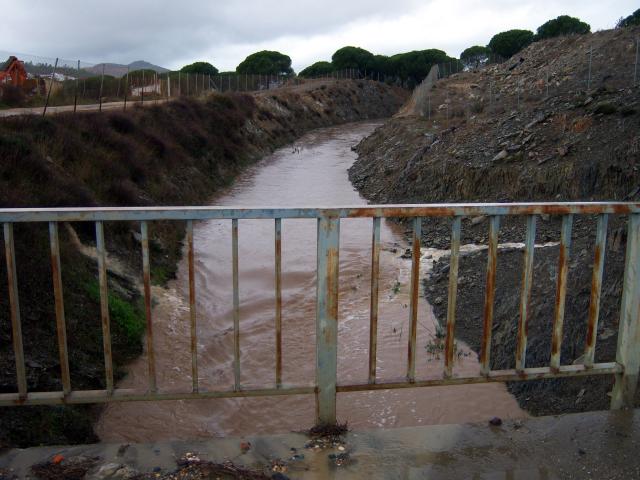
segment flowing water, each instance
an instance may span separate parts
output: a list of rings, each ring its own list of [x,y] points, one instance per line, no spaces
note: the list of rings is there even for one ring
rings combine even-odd
[[[316,130],[264,159],[237,179],[233,186],[212,201],[213,205],[244,207],[278,206],[283,207],[358,205],[367,204],[348,181],[347,170],[356,158],[351,148],[380,124],[368,122]],[[187,439],[212,436],[286,432],[312,426],[315,412],[313,395],[258,398],[118,403],[106,406],[96,427],[101,440],[137,442],[176,438]],[[493,416],[520,417],[525,415],[502,383],[338,394],[338,418],[356,429],[481,421]],[[232,305],[231,220],[213,220],[194,224],[196,271],[199,382],[201,390],[231,390],[233,383],[233,332]],[[239,225],[239,253],[241,380],[243,388],[274,387],[275,375],[274,220],[240,220]],[[282,298],[283,384],[288,385],[312,385],[314,377],[315,357],[315,307],[316,219],[286,219],[282,221]],[[368,368],[369,304],[372,219],[343,219],[341,223],[338,359],[338,383],[366,383]],[[381,229],[380,288],[377,376],[379,381],[405,380],[408,341],[410,260],[399,257],[408,246],[397,224],[383,220]],[[179,266],[177,278],[166,289],[154,288],[154,340],[159,391],[191,391],[187,265],[184,259]],[[436,322],[430,307],[421,295],[419,302],[417,353],[417,379],[435,378],[442,375],[443,361],[425,347],[434,344]],[[145,389],[147,384],[145,355],[129,365],[129,374],[118,387]],[[477,356],[461,343],[455,374],[478,373]],[[426,251],[422,262],[423,274],[435,253]]]

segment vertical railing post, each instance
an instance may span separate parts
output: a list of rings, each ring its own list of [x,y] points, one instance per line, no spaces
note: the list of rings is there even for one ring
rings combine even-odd
[[[338,317],[339,244],[340,218],[320,217],[318,221],[317,234],[317,287],[316,310],[316,423],[321,424],[336,424],[337,347]]]
[[[369,365],[369,383],[375,383],[376,374],[377,338],[378,310],[379,284],[379,261],[381,245],[380,242],[380,233],[381,217],[373,217],[372,242],[372,257],[371,280],[370,307]]]
[[[525,369],[526,361],[526,354],[528,330],[528,323],[529,307],[533,278],[533,265],[535,246],[536,220],[535,215],[530,215],[527,219],[527,229],[522,277],[522,286],[520,304],[520,315],[518,329],[518,335],[516,349],[516,371],[520,372]]]
[[[57,222],[49,222],[50,238],[52,275],[54,293],[56,321],[61,372],[61,377],[64,395],[68,395],[71,392],[66,329],[64,303],[62,287],[62,283],[60,253],[58,226]]]
[[[623,288],[620,315],[616,361],[624,368],[623,372],[616,375],[616,381],[612,392],[611,409],[629,408],[633,407],[640,366],[640,233],[640,214],[632,214],[629,218]]]
[[[27,385],[22,334],[21,324],[20,305],[18,291],[17,272],[16,265],[13,224],[9,223],[3,223],[6,260],[6,266],[8,278],[8,284],[13,346],[14,350],[18,391],[21,399],[26,398],[27,394]]]
[[[412,255],[412,259],[410,291],[409,318],[408,351],[407,349],[407,380],[412,383],[415,381],[416,367],[416,351],[417,329],[418,303],[419,289],[420,261],[421,255],[420,251],[421,247],[421,231],[422,219],[416,216],[413,220]]]
[[[102,221],[95,222],[96,234],[96,245],[98,265],[98,275],[100,296],[101,316],[101,322],[103,337],[103,347],[105,367],[105,384],[107,392],[113,393],[113,370],[111,340],[110,327],[110,320],[108,300],[108,283],[106,263],[106,251],[104,235],[104,226]]]
[[[500,216],[491,216],[489,222],[489,239],[487,265],[485,295],[485,300],[483,314],[483,336],[480,356],[481,372],[484,375],[488,375],[490,371],[491,344],[495,296],[497,261],[498,237],[500,220]]]

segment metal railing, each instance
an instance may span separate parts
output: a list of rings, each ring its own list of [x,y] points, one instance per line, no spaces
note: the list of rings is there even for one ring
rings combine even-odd
[[[614,374],[616,379],[610,408],[632,406],[640,366],[640,203],[601,203],[446,204],[373,206],[330,208],[240,208],[210,207],[0,209],[0,222],[4,224],[4,237],[7,265],[9,298],[18,392],[0,394],[0,406],[84,403],[315,394],[317,423],[336,423],[336,393],[476,383],[518,381],[606,374]],[[189,285],[192,373],[192,391],[173,393],[159,391],[157,387],[153,341],[148,221],[185,221]],[[202,391],[198,379],[193,221],[228,218],[232,223],[234,388],[226,391]],[[95,222],[106,385],[105,390],[74,390],[70,381],[60,263],[58,222]],[[240,345],[238,275],[238,222],[245,219],[273,219],[275,226],[275,332],[276,336],[275,383],[271,388],[244,389],[240,381]],[[16,222],[49,222],[53,282],[62,383],[62,392],[31,392],[27,388],[16,271],[13,227]],[[148,367],[148,388],[145,392],[114,387],[103,222],[140,221]],[[292,218],[317,219],[316,377],[314,386],[282,385],[281,292],[281,221]],[[339,259],[340,219],[356,217],[372,217],[372,264],[368,382],[364,383],[337,385],[337,366]],[[413,238],[406,381],[380,382],[376,377],[379,260],[381,217],[413,218]],[[421,225],[424,217],[452,217],[451,253],[443,375],[438,378],[416,381],[416,333],[418,310]],[[480,215],[489,216],[488,256],[479,375],[471,376],[454,375],[456,305],[462,217]],[[515,365],[515,369],[495,370],[490,369],[490,352],[495,294],[499,224],[503,216],[526,216],[527,222]],[[553,324],[551,358],[548,366],[531,368],[525,365],[537,215],[562,215],[557,291]],[[575,215],[597,215],[597,230],[584,363],[562,365],[560,359],[572,223]],[[628,232],[616,362],[594,363],[608,219],[610,215],[628,215]]]

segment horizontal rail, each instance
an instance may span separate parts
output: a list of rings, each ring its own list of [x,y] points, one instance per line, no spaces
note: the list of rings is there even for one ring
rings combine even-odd
[[[436,217],[498,215],[533,215],[542,214],[557,215],[580,214],[627,214],[640,213],[640,203],[628,202],[546,202],[541,203],[498,203],[414,204],[363,206],[352,206],[321,208],[312,207],[286,208],[269,207],[263,208],[235,208],[203,206],[181,207],[103,207],[71,208],[34,208],[0,209],[0,222],[81,221],[135,221],[170,220],[242,219],[307,218],[410,217]]]
[[[179,393],[173,392],[141,392],[130,389],[117,389],[110,393],[106,390],[73,391],[66,395],[62,391],[48,392],[29,392],[22,400],[18,393],[0,394],[0,406],[101,403],[110,402],[180,400],[189,400],[215,398],[228,398],[315,394],[318,388],[313,386],[300,386],[284,387],[278,388],[188,392]],[[615,362],[594,364],[591,368],[580,365],[563,365],[556,372],[549,367],[527,368],[521,372],[514,370],[492,370],[488,375],[474,376],[447,377],[424,380],[359,384],[345,385],[336,385],[337,393],[438,386],[532,380],[613,374],[619,374],[624,371],[623,367]]]
[[[315,208],[144,207],[122,208],[0,209],[0,221],[3,225],[17,392],[0,394],[0,406],[96,403],[128,401],[178,400],[315,394],[316,422],[336,423],[336,393],[496,382],[507,382],[610,374],[616,377],[612,408],[632,405],[640,366],[640,314],[640,203],[610,202],[573,202],[569,203],[523,203],[398,205]],[[186,240],[189,275],[189,315],[192,384],[189,392],[165,392],[158,388],[153,343],[153,329],[149,221],[185,221],[187,228]],[[198,379],[198,362],[193,221],[225,218],[231,222],[233,309],[233,390],[201,391]],[[58,221],[95,222],[96,245],[105,377],[105,390],[73,390],[69,373],[58,229]],[[63,391],[47,392],[29,392],[26,378],[13,229],[18,222],[49,222],[53,286]],[[147,346],[148,391],[114,388],[104,221],[140,221]],[[261,388],[244,388],[241,383],[241,325],[238,227],[241,219],[273,219],[275,226],[275,384]],[[283,385],[282,380],[282,219],[317,219],[316,286],[316,352],[315,381],[313,385]],[[366,383],[337,385],[337,367],[339,311],[340,230],[341,218],[371,218],[373,222],[371,260],[371,285],[368,377]],[[410,218],[413,224],[406,380],[385,380],[376,378],[381,218]],[[419,323],[420,270],[423,217],[452,217],[451,254],[443,374],[437,378],[416,378],[417,331]],[[455,315],[457,299],[458,268],[463,217],[488,216],[489,232],[482,341],[479,375],[463,375],[455,371]],[[527,218],[527,231],[523,262],[515,369],[490,370],[490,355],[497,272],[498,234],[501,216],[519,215]],[[552,337],[552,354],[548,367],[527,368],[526,364],[530,300],[534,277],[534,259],[537,216],[542,214],[562,216],[561,238]],[[564,313],[568,282],[573,217],[577,214],[598,215],[585,359],[581,364],[561,365]],[[628,215],[629,220],[620,324],[616,362],[593,364],[607,231],[607,219],[609,214]]]

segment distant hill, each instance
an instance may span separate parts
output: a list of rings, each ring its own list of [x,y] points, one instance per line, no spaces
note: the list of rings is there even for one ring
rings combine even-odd
[[[85,68],[86,71],[98,75],[102,73],[103,66],[104,64],[104,74],[116,77],[121,77],[127,73],[127,68],[130,71],[146,69],[153,70],[159,73],[164,73],[169,71],[169,70],[142,60],[135,61],[127,65],[111,63],[98,64],[92,67]]]

